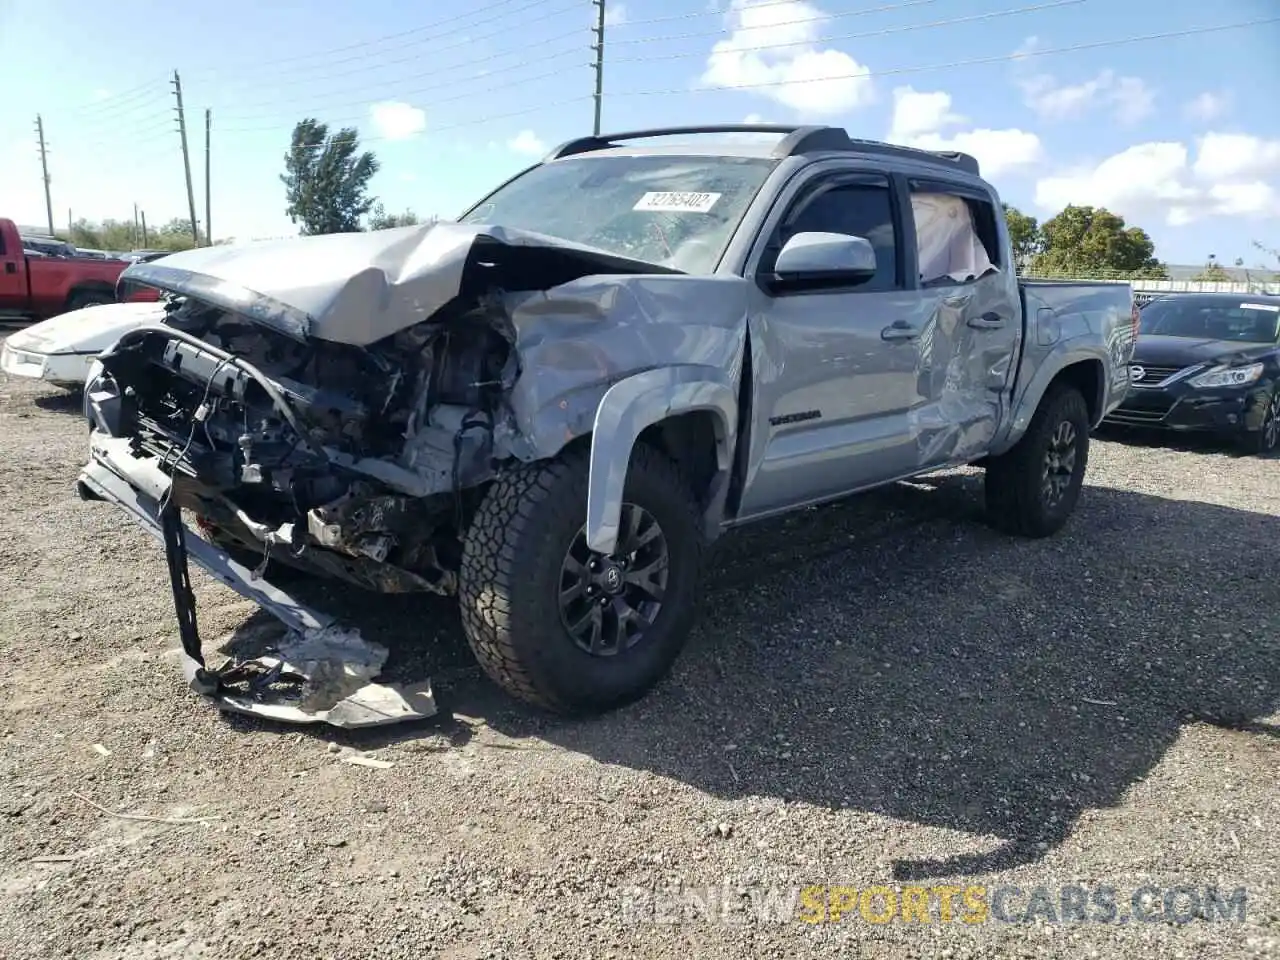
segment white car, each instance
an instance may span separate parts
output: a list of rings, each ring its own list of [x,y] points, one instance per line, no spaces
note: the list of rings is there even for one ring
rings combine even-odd
[[[166,314],[164,302],[116,303],[95,305],[61,314],[11,334],[0,348],[0,370],[11,376],[42,380],[69,389],[78,389],[84,385],[89,368],[98,355],[125,333],[141,326],[161,322]]]

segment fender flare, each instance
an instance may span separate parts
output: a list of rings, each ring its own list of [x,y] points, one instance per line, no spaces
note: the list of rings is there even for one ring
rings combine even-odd
[[[698,365],[680,365],[653,369],[627,377],[611,386],[601,398],[595,415],[589,461],[586,539],[590,550],[610,555],[616,547],[625,484],[633,447],[645,428],[674,416],[699,411],[712,411],[717,421],[717,471],[704,520],[710,535],[718,526],[729,483],[737,437],[737,390],[718,368]]]
[[[1100,369],[1098,396],[1085,399],[1096,407],[1098,422],[1106,414],[1115,388],[1107,379],[1113,367],[1110,354],[1105,347],[1085,343],[1075,344],[1067,341],[1042,361],[1020,394],[1014,397],[1006,427],[1000,436],[992,442],[993,454],[1004,453],[1019,441],[1028,427],[1051,383],[1067,368],[1085,362],[1097,363]],[[1127,377],[1127,366],[1121,368]]]

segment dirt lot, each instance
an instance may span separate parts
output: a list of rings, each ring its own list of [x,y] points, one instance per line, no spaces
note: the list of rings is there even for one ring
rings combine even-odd
[[[480,676],[448,603],[381,599],[337,589],[323,602],[390,648],[396,679],[434,677],[442,718],[359,736],[223,717],[182,687],[174,655],[176,636],[160,548],[110,505],[78,502],[72,486],[87,439],[74,404],[53,390],[0,381],[0,742],[0,954],[10,958],[489,957],[1248,957],[1279,951],[1280,689],[1280,464],[1207,449],[1096,442],[1083,507],[1063,536],[1037,543],[1003,539],[979,522],[980,476],[956,472],[727,538],[713,562],[700,625],[674,676],[642,704],[591,723],[548,719],[515,707]],[[1155,893],[1155,922],[988,922],[869,923],[856,908],[837,923],[773,922],[761,906],[799,886],[985,885],[987,902],[1012,885],[1004,916],[1021,917],[1035,887],[1113,885],[1124,917],[1135,887],[1247,888],[1247,921],[1166,922]],[[201,575],[197,587],[208,646],[253,615],[251,606]],[[387,770],[343,763],[355,751],[393,763]],[[121,818],[104,813],[212,819],[180,823]],[[711,887],[723,894],[707,915],[695,906]]]

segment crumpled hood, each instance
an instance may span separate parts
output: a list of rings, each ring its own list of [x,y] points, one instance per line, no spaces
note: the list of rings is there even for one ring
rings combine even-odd
[[[13,348],[47,354],[100,352],[113,344],[123,333],[141,326],[161,322],[166,314],[164,304],[156,302],[129,302],[95,305],[64,313],[28,327],[9,336],[7,341]]]
[[[193,249],[127,268],[120,277],[201,300],[239,313],[300,340],[314,338],[365,347],[429,317],[468,288],[496,287],[509,291],[544,289],[591,274],[667,274],[679,272],[538,234],[489,225],[438,223],[367,232],[338,234]]]

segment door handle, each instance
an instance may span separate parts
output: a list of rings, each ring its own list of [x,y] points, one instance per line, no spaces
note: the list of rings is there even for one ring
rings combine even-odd
[[[972,317],[967,321],[967,325],[972,328],[989,330],[1002,328],[1005,324],[1004,318],[993,312],[989,312],[977,317]]]
[[[895,322],[891,325],[882,329],[881,334],[882,339],[886,341],[907,340],[914,339],[919,336],[919,330],[905,322],[900,320]]]
[[[11,261],[5,262],[5,270],[6,274],[16,274],[17,270],[17,266],[15,262]]]

